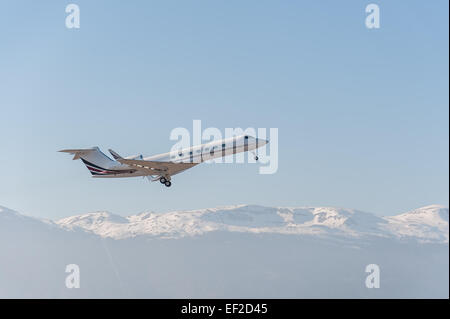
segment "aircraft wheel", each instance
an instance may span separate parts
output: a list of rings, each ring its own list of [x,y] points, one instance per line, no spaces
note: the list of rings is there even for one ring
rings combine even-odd
[[[161,183],[164,184],[166,183],[166,179],[163,177],[161,177],[160,180]]]
[[[166,187],[170,187],[171,186],[171,182],[169,181],[167,181],[164,183]]]
[[[258,161],[259,157],[257,156],[255,156],[255,160]]]

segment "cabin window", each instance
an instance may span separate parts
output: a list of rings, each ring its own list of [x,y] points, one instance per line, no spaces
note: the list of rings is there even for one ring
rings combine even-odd
[[[247,139],[250,137],[246,136],[243,138]]]
[[[222,144],[222,148],[225,148],[227,146],[224,144]]]

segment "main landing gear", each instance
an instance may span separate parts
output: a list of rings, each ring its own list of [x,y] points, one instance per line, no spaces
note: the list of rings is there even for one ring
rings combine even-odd
[[[166,187],[170,187],[171,185],[171,181],[165,178],[166,177],[161,177],[160,179],[160,183],[165,185]]]

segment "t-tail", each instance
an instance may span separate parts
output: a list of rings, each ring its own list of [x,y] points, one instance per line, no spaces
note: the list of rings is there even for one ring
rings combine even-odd
[[[113,174],[118,174],[117,170],[113,170],[112,168],[121,164],[113,160],[106,155],[97,147],[94,147],[89,149],[68,149],[59,151],[74,155],[73,160],[81,159],[81,160],[86,166],[92,175],[97,176],[101,176]]]

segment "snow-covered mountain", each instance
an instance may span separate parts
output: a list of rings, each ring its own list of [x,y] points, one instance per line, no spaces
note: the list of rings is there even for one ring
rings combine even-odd
[[[448,242],[449,238],[449,209],[439,205],[431,205],[395,216],[385,218],[388,222],[385,226],[391,233],[399,237],[414,237],[425,240],[440,242]]]
[[[44,220],[21,214],[0,206],[0,298],[293,298],[449,298],[448,208],[436,205],[424,207],[394,216],[382,217],[356,210],[327,207],[265,207],[249,205],[239,205],[219,208],[164,213],[146,212],[140,214],[124,217],[105,212],[97,212],[74,216],[55,221]],[[368,289],[365,283],[367,275],[365,269],[368,264],[378,264],[381,270],[381,289]],[[65,287],[66,267],[71,263],[80,267],[81,289],[69,289]]]
[[[381,217],[356,210],[330,207],[266,207],[250,205],[239,205],[219,208],[163,213],[145,212],[140,214],[124,217],[105,212],[97,212],[74,216],[59,220],[54,223],[66,229],[83,229],[103,237],[121,239],[139,236],[156,236],[164,238],[177,238],[198,235],[216,231],[222,231],[252,233],[266,233],[300,235],[316,235],[321,237],[340,236],[351,238],[360,238],[374,236],[387,238],[414,239],[426,242],[448,242],[449,227],[448,223],[449,209],[442,206],[436,205],[423,207],[410,212],[391,217]]]
[[[46,219],[37,218],[21,214],[15,211],[2,206],[0,206],[0,230],[6,231],[9,230],[11,231],[17,228],[24,230],[29,230],[34,232],[39,231],[45,232],[55,230],[60,231],[64,230],[54,222]]]

